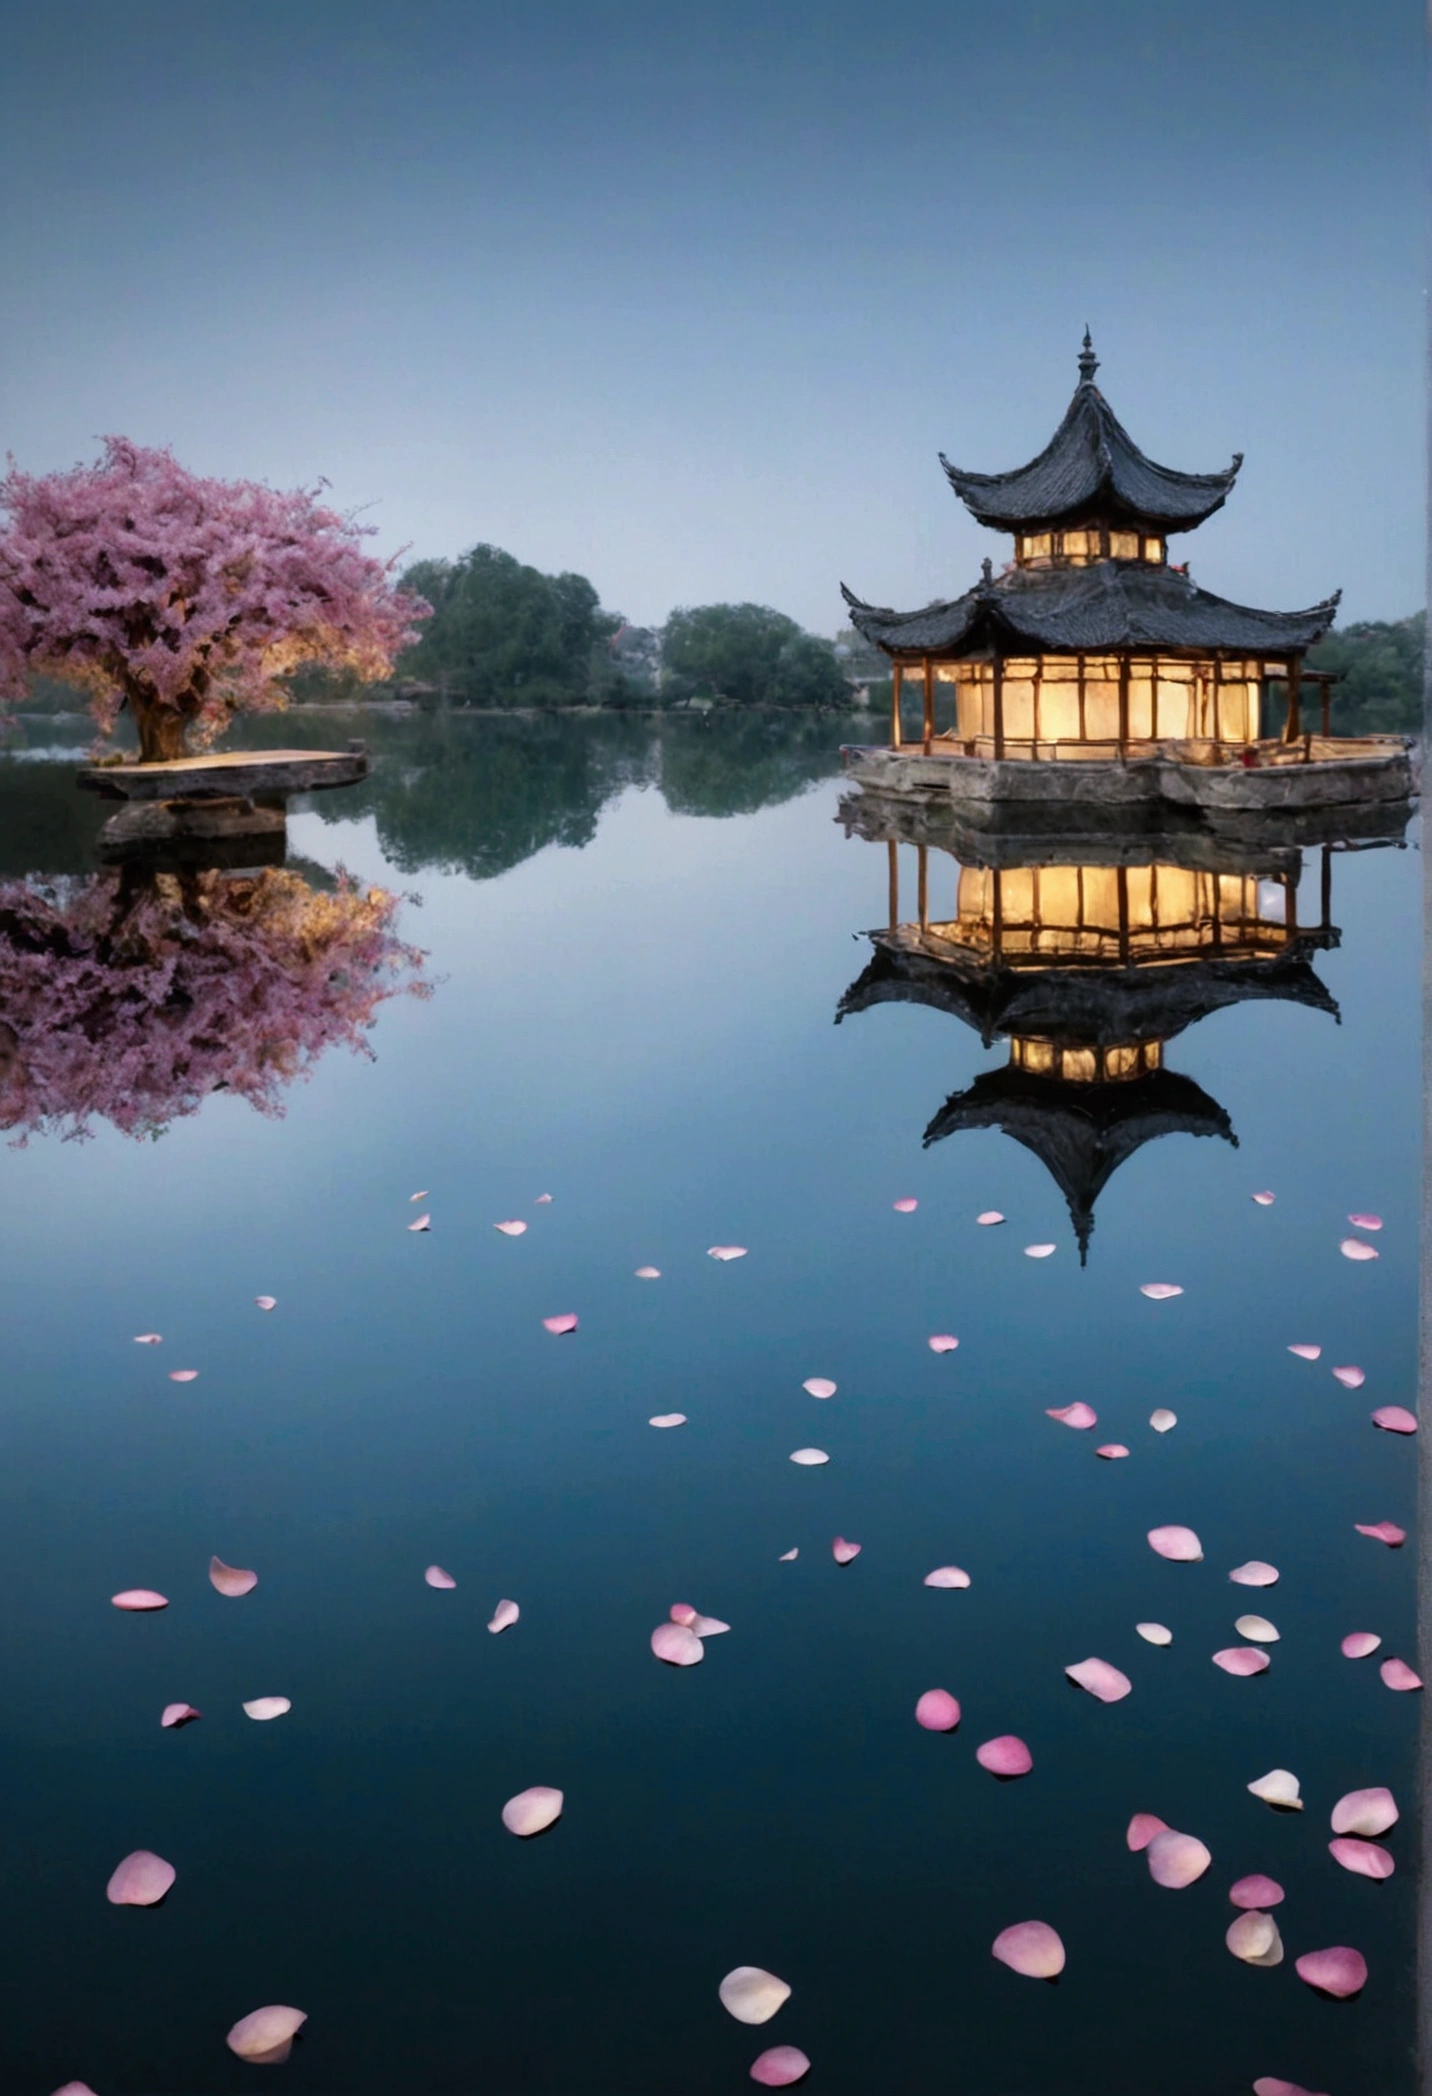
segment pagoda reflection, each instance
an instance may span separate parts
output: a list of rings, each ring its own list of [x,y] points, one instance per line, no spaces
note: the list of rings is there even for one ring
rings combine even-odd
[[[840,1001],[836,1021],[885,1003],[917,1004],[948,1013],[972,1029],[987,1048],[1005,1042],[1007,1060],[946,1100],[923,1133],[926,1147],[968,1128],[998,1128],[1041,1159],[1066,1200],[1082,1264],[1087,1260],[1097,1198],[1121,1164],[1151,1140],[1179,1133],[1238,1143],[1228,1112],[1190,1077],[1167,1066],[1166,1051],[1180,1034],[1214,1012],[1258,999],[1297,1004],[1338,1018],[1337,1004],[1314,970],[1312,956],[1340,942],[1331,914],[1334,845],[1303,851],[1215,844],[1205,837],[1084,838],[1067,845],[955,835],[947,845],[902,841],[894,817],[872,813],[868,799],[841,810],[847,829],[885,845],[886,923],[869,933],[872,958]]]

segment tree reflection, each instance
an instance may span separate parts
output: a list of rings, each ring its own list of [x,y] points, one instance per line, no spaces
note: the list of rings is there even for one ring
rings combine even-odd
[[[334,1044],[367,1053],[365,1036],[380,1004],[397,993],[426,994],[419,952],[394,934],[398,898],[339,876],[332,888],[319,888],[291,868],[235,876],[208,870],[171,874],[130,866],[77,880],[0,883],[0,1125],[21,1142],[37,1131],[84,1137],[101,1120],[132,1136],[155,1136],[217,1091],[229,1091],[268,1116],[282,1113],[284,1091]]]

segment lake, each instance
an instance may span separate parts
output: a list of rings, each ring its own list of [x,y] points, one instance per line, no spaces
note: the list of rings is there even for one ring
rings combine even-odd
[[[84,733],[34,722],[0,772],[0,1166],[5,1184],[4,1666],[5,2087],[44,2093],[75,2077],[105,2096],[249,2088],[224,2033],[259,2004],[295,2004],[309,2018],[275,2085],[289,2092],[667,2096],[739,2091],[765,2047],[799,2046],[828,2096],[1235,2096],[1266,2075],[1338,2096],[1412,2091],[1417,1696],[1383,1686],[1384,1658],[1414,1659],[1414,1557],[1355,1528],[1413,1520],[1415,1441],[1371,1424],[1373,1408],[1415,1403],[1421,926],[1416,848],[1164,856],[1157,899],[1145,854],[1071,873],[924,855],[890,840],[839,821],[838,742],[864,730],[822,719],[294,719],[248,744],[370,736],[370,781],[295,808],[280,880],[96,874],[98,808],[69,783]],[[1328,1815],[1344,1792],[1385,1784],[1401,1806],[1386,1883],[1337,1866]],[[1283,1963],[1265,1970],[1229,1955],[1230,1886],[1253,1872],[1278,1881]],[[1213,1859],[1196,1883],[1165,1889],[1125,1838],[1136,1812],[1198,1837]],[[1030,1918],[1056,1929],[1068,1962],[1052,1984],[995,1961],[994,1938]],[[740,1965],[778,1974],[791,1998],[759,2029],[726,2013],[717,1985]],[[675,1603],[723,1620],[693,1666],[663,1665],[649,1639]],[[1333,2001],[1298,1978],[1297,1957],[1341,1944],[1367,1958],[1361,1995]],[[161,1906],[110,1905],[106,1880],[138,1848],[178,1871]],[[561,1788],[561,1819],[533,1840],[506,1831],[503,1803],[534,1785]],[[1078,1045],[1051,1074],[1047,1041],[1083,1027],[1105,1057],[1095,1103]],[[974,1750],[1003,1734],[1028,1743],[1031,1772],[999,1781]],[[1297,1775],[1305,1810],[1276,1811],[1247,1788],[1274,1768]],[[1065,1674],[1093,1656],[1133,1684],[1105,1704]],[[1195,1531],[1203,1560],[1167,1562],[1146,1537],[1168,1523]],[[935,1687],[959,1699],[957,1730],[922,1729],[914,1705]],[[259,1578],[239,1599],[210,1584],[212,1555]],[[1089,970],[1126,961],[1116,1025]],[[1272,1658],[1246,1679],[1211,1663],[1230,1647]],[[111,1607],[130,1588],[168,1596],[163,1612]],[[1250,1559],[1278,1568],[1274,1586],[1229,1583]],[[1241,1615],[1269,1617],[1279,1641],[1249,1646]],[[277,1695],[292,1708],[256,1723],[242,1705]],[[1341,1656],[1352,1631],[1383,1639],[1371,1658]],[[1046,1415],[1079,1404],[1098,1415],[1088,1431]]]

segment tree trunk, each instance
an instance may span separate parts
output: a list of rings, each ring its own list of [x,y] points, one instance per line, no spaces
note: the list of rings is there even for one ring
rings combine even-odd
[[[130,701],[139,735],[141,764],[180,760],[188,754],[187,737],[190,716],[178,708],[164,705],[154,700],[140,699],[131,693]]]

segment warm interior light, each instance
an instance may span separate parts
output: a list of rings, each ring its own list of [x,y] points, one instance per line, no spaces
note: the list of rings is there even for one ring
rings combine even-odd
[[[1121,665],[1118,656],[1085,655],[1082,676],[1076,655],[1006,659],[1002,674],[1003,732],[1008,755],[1064,758],[1111,756],[1122,735],[1130,742],[1188,740],[1237,745],[1258,739],[1260,686],[1259,664],[1238,660],[1217,665],[1213,659],[1150,655],[1131,656],[1127,666],[1127,712],[1121,719]],[[937,666],[936,678],[957,687],[956,722],[951,735],[985,757],[993,752],[995,731],[993,664],[973,661]]]
[[[1015,967],[1084,961],[1103,965],[1204,959],[1212,955],[1227,959],[1266,958],[1285,950],[1288,938],[1285,886],[1240,873],[1212,873],[1161,863],[1130,866],[1054,866],[995,869],[959,867],[955,919],[928,925],[928,936],[943,946],[958,946]]]

